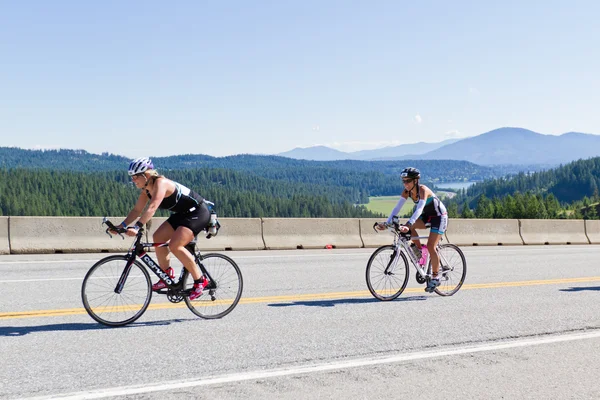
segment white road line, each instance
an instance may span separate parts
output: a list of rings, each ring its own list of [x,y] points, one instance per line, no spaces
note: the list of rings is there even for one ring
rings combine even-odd
[[[123,396],[172,390],[253,380],[257,380],[294,375],[316,373],[353,368],[411,361],[484,352],[488,352],[509,349],[579,340],[591,339],[600,337],[600,331],[592,331],[592,332],[569,334],[491,343],[446,349],[395,355],[384,357],[372,357],[352,360],[267,370],[244,372],[205,378],[181,380],[177,380],[159,383],[101,389],[71,393],[58,394],[47,396],[29,398],[28,400],[65,399],[79,400],[84,399],[96,399],[114,396]]]

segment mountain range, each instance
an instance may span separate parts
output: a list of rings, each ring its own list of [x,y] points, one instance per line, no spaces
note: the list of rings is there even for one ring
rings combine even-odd
[[[431,143],[421,142],[396,146],[390,146],[378,149],[352,152],[344,152],[324,146],[316,146],[305,148],[298,148],[285,152],[277,154],[279,156],[297,159],[320,161],[351,160],[363,160],[367,161],[378,160],[393,160],[404,155],[421,155],[435,150],[443,146],[459,141],[461,139],[449,139],[441,142]]]
[[[600,135],[575,132],[570,132],[559,135],[548,135],[521,128],[504,127],[472,137],[434,143],[417,143],[360,152],[346,153],[322,146],[318,146],[300,149],[298,148],[278,155],[292,158],[314,160],[331,160],[350,159],[373,160],[399,160],[403,159],[420,160],[444,159],[449,160],[462,160],[481,165],[537,165],[554,166],[577,160],[600,156]]]
[[[354,153],[357,156],[362,160],[393,160],[398,154],[400,152],[410,155],[418,155],[433,151],[443,146],[459,141],[461,139],[448,139],[443,141],[434,143],[420,142],[412,144],[405,144],[397,146],[391,146],[380,149],[358,151]]]

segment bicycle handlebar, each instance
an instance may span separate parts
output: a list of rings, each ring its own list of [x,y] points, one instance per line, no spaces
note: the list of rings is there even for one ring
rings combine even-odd
[[[411,231],[409,230],[406,232],[401,232],[400,230],[400,226],[399,222],[397,218],[393,218],[395,219],[390,223],[384,222],[380,224],[383,224],[387,229],[387,230],[391,231],[395,234],[407,239],[411,239]],[[376,223],[373,225],[373,229],[378,233],[379,232],[376,228],[376,226],[380,223]]]
[[[130,227],[115,226],[112,222],[105,217],[104,218],[102,224],[108,226],[107,230],[106,228],[106,232],[112,239],[113,235],[110,233],[111,231],[115,232],[124,239],[123,233],[126,233],[127,231]],[[137,233],[137,237],[141,237],[144,228],[140,228]]]

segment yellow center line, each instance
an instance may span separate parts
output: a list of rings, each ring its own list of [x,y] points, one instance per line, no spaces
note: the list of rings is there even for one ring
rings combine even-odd
[[[250,298],[242,298],[238,304],[277,303],[308,300],[339,299],[353,297],[371,297],[370,291],[365,290],[363,291],[339,292],[307,294],[301,294],[270,296]],[[485,289],[542,285],[549,285],[570,283],[591,282],[596,282],[600,281],[600,276],[593,277],[569,278],[556,279],[506,282],[471,284],[464,284],[460,290]],[[70,309],[46,310],[37,310],[18,312],[4,312],[0,313],[0,320],[7,319],[27,318],[60,316],[86,314],[85,308],[68,308]],[[158,303],[149,305],[148,310],[154,310],[180,308],[186,307],[184,303]],[[408,288],[402,293],[423,293],[423,287],[416,288]],[[229,303],[228,300],[218,300],[217,302],[223,304]]]

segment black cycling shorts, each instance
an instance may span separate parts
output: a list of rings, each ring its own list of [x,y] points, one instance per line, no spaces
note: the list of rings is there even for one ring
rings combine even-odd
[[[426,226],[431,228],[431,232],[436,233],[443,235],[447,228],[448,222],[448,218],[447,213],[440,216],[434,216],[428,217],[421,214],[420,219],[424,222]]]
[[[183,213],[174,213],[166,221],[171,225],[174,230],[181,226],[189,228],[193,233],[195,237],[208,226],[210,219],[210,213],[206,204],[201,202],[201,205],[191,212]]]

